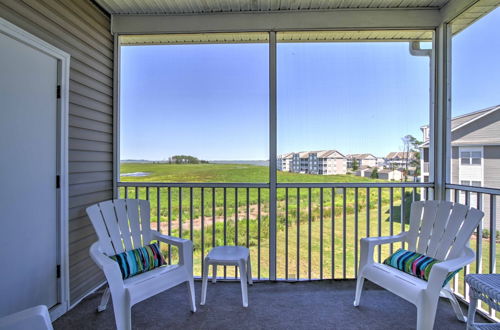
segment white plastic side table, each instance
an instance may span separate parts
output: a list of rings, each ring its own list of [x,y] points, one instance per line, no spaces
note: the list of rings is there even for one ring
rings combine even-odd
[[[239,267],[243,306],[248,308],[248,303],[247,282],[251,285],[253,284],[249,251],[246,247],[238,246],[220,246],[212,249],[204,259],[201,302],[199,303],[204,306],[206,299],[208,277],[208,271],[209,265],[212,265],[213,271],[212,283],[216,283],[217,269],[217,265],[234,266]]]

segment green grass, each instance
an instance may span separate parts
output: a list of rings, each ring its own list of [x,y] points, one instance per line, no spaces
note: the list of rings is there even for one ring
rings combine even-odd
[[[159,163],[121,163],[121,173],[147,172],[149,175],[145,177],[121,177],[121,181],[128,182],[198,182],[237,183],[267,183],[269,180],[269,169],[265,166],[261,166],[238,164],[187,164],[183,165]],[[301,182],[305,183],[346,182],[386,182],[383,180],[379,180],[349,175],[315,175],[284,172],[278,172],[278,182],[285,183],[297,183]]]
[[[356,250],[359,258],[359,239],[368,236],[390,235],[408,229],[407,220],[412,199],[420,200],[420,189],[406,189],[404,201],[405,217],[401,219],[402,190],[398,188],[392,189],[392,217],[391,212],[391,190],[387,188],[370,188],[370,208],[367,210],[367,193],[365,188],[359,188],[357,196],[358,213],[355,209],[355,188],[346,188],[345,193],[345,217],[343,189],[302,188],[298,191],[294,188],[285,189],[280,187],[277,192],[277,278],[355,278]],[[157,207],[160,203],[160,229],[165,233],[192,239],[194,246],[194,273],[201,276],[201,259],[212,247],[227,244],[248,245],[251,251],[254,277],[269,278],[269,190],[265,188],[258,189],[234,188],[182,188],[166,189],[128,188],[127,195],[131,197],[148,198],[151,203],[152,226],[157,227]],[[257,182],[264,183],[268,181],[268,168],[263,166],[224,164],[176,165],[160,164],[124,163],[121,168],[121,173],[140,172],[149,172],[147,177],[122,177],[122,181],[133,182]],[[293,183],[352,182],[386,182],[349,175],[323,176],[278,172],[279,182]],[[483,272],[488,272],[489,241],[483,239]],[[391,253],[390,244],[380,248],[381,261]],[[226,276],[234,277],[234,267],[227,267]],[[463,293],[463,280],[458,280],[459,290]],[[174,263],[178,255],[175,251],[170,251]],[[401,244],[394,244],[392,250],[398,249]],[[121,197],[125,197],[125,189],[121,188]],[[475,248],[475,236],[470,245]],[[216,227],[212,226],[214,216],[216,220]],[[319,203],[323,196],[323,209]],[[378,260],[379,252],[377,248],[375,255]],[[168,255],[168,249],[164,246],[164,252]],[[475,272],[475,264],[470,269]],[[497,246],[497,257],[500,252]],[[335,201],[331,200],[334,193]],[[332,223],[334,227],[332,236]]]

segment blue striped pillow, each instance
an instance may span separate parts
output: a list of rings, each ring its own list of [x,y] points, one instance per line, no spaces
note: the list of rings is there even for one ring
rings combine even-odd
[[[436,264],[442,262],[438,260],[421,254],[403,249],[399,249],[386,259],[383,263],[387,265],[424,280],[428,281],[432,267]],[[443,284],[443,288],[461,269],[461,268],[449,273]]]
[[[123,279],[131,277],[138,274],[143,273],[166,264],[157,243],[155,243],[140,248],[124,252],[110,257],[118,263]]]

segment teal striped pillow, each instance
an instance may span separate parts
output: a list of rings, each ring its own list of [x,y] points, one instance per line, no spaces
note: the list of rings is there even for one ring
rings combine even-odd
[[[110,257],[118,263],[123,279],[131,277],[138,274],[143,273],[166,264],[166,263],[160,251],[158,244],[154,243],[140,248],[124,252]]]
[[[409,274],[417,277],[426,281],[428,281],[432,267],[436,264],[442,262],[438,260],[415,252],[403,249],[399,249],[386,259],[383,263],[390,266]],[[443,288],[461,269],[461,268],[449,273],[446,279],[443,284]]]

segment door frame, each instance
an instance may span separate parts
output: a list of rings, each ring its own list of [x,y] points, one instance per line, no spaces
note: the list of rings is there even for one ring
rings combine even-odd
[[[57,125],[58,129],[57,136],[57,174],[60,178],[60,188],[56,189],[57,199],[56,211],[58,215],[57,224],[58,245],[57,258],[60,269],[60,277],[57,284],[58,288],[58,303],[49,310],[52,321],[56,319],[65,313],[69,307],[69,288],[68,235],[68,125],[69,103],[69,87],[70,55],[0,17],[0,32],[30,47],[48,55],[56,59],[58,64],[58,75],[57,79],[60,87],[60,98],[57,99],[57,115],[58,121]]]

